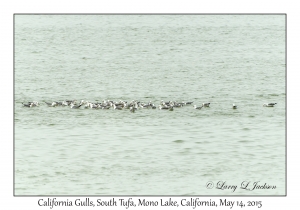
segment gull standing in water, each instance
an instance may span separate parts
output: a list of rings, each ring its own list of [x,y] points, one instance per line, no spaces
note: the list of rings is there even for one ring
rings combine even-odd
[[[234,108],[232,109],[237,109],[237,107],[234,103],[232,107]]]

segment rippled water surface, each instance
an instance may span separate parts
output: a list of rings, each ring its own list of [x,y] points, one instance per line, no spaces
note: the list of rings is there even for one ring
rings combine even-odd
[[[285,16],[279,15],[93,15],[15,15],[15,195],[22,195],[285,195]],[[196,110],[191,106],[176,108],[173,112],[156,109],[145,109],[132,113],[127,110],[97,110],[83,109],[75,110],[68,107],[48,107],[42,102],[61,101],[68,99],[99,101],[106,99],[130,101],[134,99],[145,102],[153,101],[158,106],[160,101],[192,101],[198,105],[209,101],[212,107]],[[219,181],[240,187],[243,181],[265,185],[276,186],[276,189],[257,189],[252,191],[240,189],[235,191],[215,189]],[[22,107],[22,102],[39,101],[40,107],[28,108]],[[265,102],[277,102],[275,107],[262,107]],[[210,181],[214,183],[213,189],[207,189],[206,184]],[[239,109],[231,109],[234,102]]]

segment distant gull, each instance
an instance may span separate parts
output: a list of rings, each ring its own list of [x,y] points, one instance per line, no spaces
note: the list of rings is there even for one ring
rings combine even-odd
[[[159,109],[162,110],[168,110],[169,108],[170,107],[166,106],[159,105]]]
[[[45,102],[48,106],[53,107],[57,106],[59,104],[57,102],[53,102],[51,103]]]
[[[234,103],[232,107],[234,108],[232,109],[237,109],[237,107]]]
[[[131,108],[130,106],[130,112],[134,112],[133,113],[137,110],[137,108],[132,106]]]
[[[114,109],[121,110],[122,110],[122,107],[120,106],[116,106],[114,103],[113,105]]]
[[[32,105],[33,103],[28,102],[30,103],[26,104],[22,103],[24,107],[32,107]]]
[[[186,105],[190,105],[194,102],[182,102]]]
[[[274,105],[278,104],[276,103],[264,103],[263,106],[266,107],[274,107]]]
[[[37,106],[39,106],[39,103],[37,102],[29,102],[26,104],[22,103],[24,107],[29,107],[29,108]]]
[[[110,109],[111,106],[107,105],[108,106],[101,106],[101,109]]]
[[[174,107],[183,107],[183,103],[175,103],[171,105]]]
[[[209,107],[210,105],[210,103],[203,103],[202,106],[205,107]]]
[[[200,109],[204,106],[197,107],[197,105],[194,105],[194,109]]]
[[[153,104],[151,105],[152,109],[156,109],[156,106]]]
[[[151,108],[151,105],[149,104],[141,104],[140,107],[143,108]]]
[[[81,107],[82,103],[78,104],[80,105],[76,105],[72,103],[71,102],[70,108],[75,109],[79,109]]]

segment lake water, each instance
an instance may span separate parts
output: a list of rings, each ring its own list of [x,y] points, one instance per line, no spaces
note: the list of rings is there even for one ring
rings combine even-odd
[[[15,116],[15,195],[285,195],[285,133],[286,113],[285,68],[285,15],[15,15]],[[43,102],[62,101],[68,99],[101,101],[105,99],[150,102],[159,105],[160,101],[193,101],[197,106],[207,101],[211,103],[210,108],[195,109],[191,106],[175,108],[173,112],[156,109],[140,109],[133,113],[126,110],[113,110],[71,109],[67,107],[49,107]],[[249,182],[249,189],[255,181],[261,185],[276,186],[275,189],[244,190],[239,188],[244,181]],[[22,102],[39,101],[40,107],[22,108]],[[262,103],[277,102],[275,107],[263,107]],[[238,188],[233,192],[229,187],[234,185]],[[238,109],[232,109],[233,102],[237,105]]]

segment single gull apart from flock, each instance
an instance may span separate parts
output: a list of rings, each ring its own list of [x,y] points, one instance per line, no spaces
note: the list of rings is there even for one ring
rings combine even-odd
[[[263,106],[266,107],[273,107],[278,103],[264,103]]]
[[[210,105],[209,101],[208,103],[203,103],[202,106],[205,107],[209,107]]]
[[[237,109],[237,107],[234,103],[232,107],[233,109]]]

